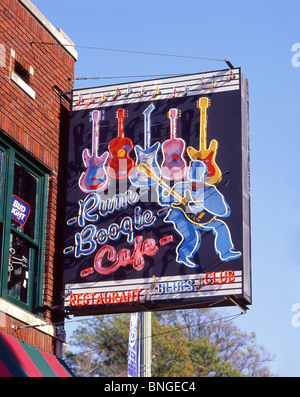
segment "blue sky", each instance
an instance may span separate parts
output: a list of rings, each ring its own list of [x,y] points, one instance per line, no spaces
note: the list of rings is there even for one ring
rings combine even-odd
[[[259,0],[211,0],[206,2],[199,0],[168,0],[145,2],[134,0],[111,0],[106,2],[95,0],[80,1],[76,0],[32,0],[37,7],[54,26],[62,28],[77,46],[86,46],[222,59],[226,58],[236,67],[241,67],[244,75],[249,79],[250,105],[252,267],[253,279],[253,303],[248,313],[235,320],[236,326],[247,332],[255,331],[257,341],[276,357],[270,369],[280,376],[300,376],[300,321],[293,307],[300,311],[300,264],[298,251],[300,215],[299,204],[299,179],[297,175],[300,140],[300,68],[297,61],[297,51],[292,52],[292,47],[300,52],[300,35],[299,26],[300,4],[298,0]],[[179,74],[202,72],[227,68],[225,62],[145,55],[131,53],[78,48],[79,57],[75,69],[75,77],[104,77]],[[92,80],[76,80],[75,88],[104,85],[128,81],[118,77],[114,79]]]

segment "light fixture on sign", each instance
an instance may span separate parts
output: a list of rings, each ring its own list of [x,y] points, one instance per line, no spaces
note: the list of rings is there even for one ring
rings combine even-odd
[[[139,97],[143,97],[147,92],[147,91],[144,87],[143,85],[141,88],[141,90],[138,96]]]
[[[89,94],[89,98],[86,104],[88,106],[92,104],[93,102],[94,104],[94,99],[93,94]]]
[[[153,91],[152,97],[155,98],[162,92],[160,91],[158,86],[157,84],[154,93]]]
[[[107,96],[103,93],[102,93],[99,103],[101,105],[107,101]]]
[[[178,93],[175,87],[173,89],[173,93],[170,99],[173,100],[178,96]]]
[[[132,90],[129,84],[127,88],[127,89],[124,95],[126,97],[128,97],[132,92]]]
[[[116,100],[121,93],[119,88],[117,86],[117,88],[113,96],[113,100]]]
[[[76,103],[75,101],[75,106],[79,105],[85,102],[84,101],[84,100],[81,93],[79,93],[78,96]]]
[[[209,88],[211,91],[214,87],[215,89],[216,84],[217,86],[217,82],[214,75],[212,78],[212,83],[210,87]]]

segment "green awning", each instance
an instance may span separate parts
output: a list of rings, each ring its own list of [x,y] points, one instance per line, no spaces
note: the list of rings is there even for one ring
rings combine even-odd
[[[71,377],[73,376],[70,370],[64,362],[64,361],[51,354],[18,339],[10,335],[0,331],[0,377]]]

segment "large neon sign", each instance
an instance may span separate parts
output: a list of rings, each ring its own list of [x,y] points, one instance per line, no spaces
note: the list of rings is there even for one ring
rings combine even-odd
[[[211,73],[142,83],[131,84],[131,91],[122,87],[99,87],[91,93],[74,91],[70,135],[69,170],[65,250],[65,306],[72,311],[88,307],[96,313],[136,310],[139,305],[145,309],[154,307],[171,308],[172,302],[204,306],[211,300],[221,300],[216,304],[223,304],[221,297],[232,295],[247,303],[251,302],[250,271],[248,164],[248,153],[246,104],[247,92],[240,69],[236,69],[227,76],[228,71],[220,71],[217,78],[213,74],[213,85],[205,86],[202,81],[212,79]],[[95,286],[102,292],[90,292]],[[221,275],[216,283],[216,271]],[[176,96],[168,95],[176,90]],[[92,96],[94,101],[84,100]]]

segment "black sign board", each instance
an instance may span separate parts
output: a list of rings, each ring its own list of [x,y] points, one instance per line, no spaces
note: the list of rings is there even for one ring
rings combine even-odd
[[[205,73],[73,91],[73,103],[70,129],[66,232],[64,255],[64,306],[69,312],[81,315],[195,307],[230,305],[234,302],[242,306],[251,303],[250,222],[248,115],[248,87],[242,71],[238,68]]]

